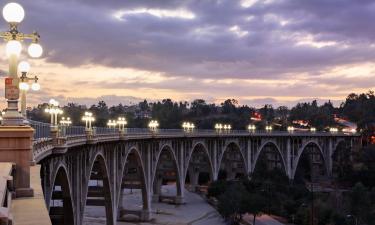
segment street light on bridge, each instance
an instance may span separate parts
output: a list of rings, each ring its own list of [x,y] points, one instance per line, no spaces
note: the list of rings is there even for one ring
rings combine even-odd
[[[67,127],[69,127],[72,123],[71,119],[69,118],[71,117],[62,117],[60,121],[60,125],[62,134],[64,137],[66,134]]]
[[[51,116],[51,127],[52,129],[57,130],[58,124],[58,115],[63,113],[63,112],[59,107],[59,102],[53,99],[50,99],[49,103],[48,108],[45,109],[45,112],[50,114]]]
[[[231,125],[227,124],[224,124],[219,123],[215,124],[215,129],[217,132],[221,132],[222,130],[226,131],[230,131],[232,129]]]
[[[119,126],[119,130],[120,132],[124,132],[125,128],[125,125],[127,125],[127,122],[125,117],[119,117],[117,121],[117,123]]]
[[[338,128],[331,127],[330,129],[329,127],[329,131],[332,133],[337,133],[339,131]]]
[[[310,132],[316,132],[316,128],[315,127],[311,127],[310,130]]]
[[[159,122],[156,120],[151,120],[148,125],[148,126],[151,130],[152,131],[156,131],[156,130],[159,126]]]
[[[267,132],[271,132],[273,129],[274,128],[270,125],[267,125],[265,128]]]
[[[117,124],[115,120],[110,120],[107,122],[107,126],[110,128],[114,128],[112,129],[116,128]]]
[[[192,123],[188,122],[183,122],[182,126],[183,130],[187,132],[192,131],[193,131],[193,130],[195,127],[196,126]]]
[[[295,128],[292,126],[288,126],[287,129],[288,132],[294,132]]]
[[[83,121],[85,121],[85,125],[86,131],[92,131],[92,122],[96,121],[95,120],[95,118],[93,116],[92,112],[89,112],[87,110],[82,118]]]
[[[60,123],[61,125],[67,127],[65,126],[70,126],[72,123],[71,119],[69,118],[71,117],[65,117],[67,118],[63,117],[62,118],[60,121]]]
[[[256,126],[254,124],[250,124],[249,126],[248,124],[248,129],[250,132],[254,132],[256,130]]]
[[[40,86],[38,82],[38,78],[39,79],[37,76],[33,77],[28,77],[27,74],[28,73],[30,69],[30,65],[28,62],[24,61],[23,61],[19,63],[18,68],[18,69],[21,73],[20,81],[19,86],[20,91],[21,89],[21,114],[25,117],[23,118],[27,118],[26,111],[26,94],[30,87],[28,83],[30,81],[34,81],[31,86],[31,89],[35,91],[36,91],[40,90]]]
[[[9,23],[9,30],[5,32],[0,32],[0,37],[6,41],[6,54],[9,60],[9,77],[6,78],[6,85],[5,89],[7,102],[7,110],[4,116],[4,125],[21,125],[23,121],[22,115],[18,111],[19,89],[20,91],[19,82],[20,80],[17,76],[17,71],[18,61],[20,54],[22,50],[22,46],[21,42],[27,39],[32,41],[28,48],[29,55],[33,58],[38,58],[42,55],[43,51],[42,47],[39,43],[40,36],[36,31],[31,34],[25,34],[18,31],[18,26],[20,22],[24,19],[25,14],[24,10],[21,5],[14,3],[7,3],[3,9],[3,16],[5,20]],[[26,85],[20,85],[24,88],[26,88]]]

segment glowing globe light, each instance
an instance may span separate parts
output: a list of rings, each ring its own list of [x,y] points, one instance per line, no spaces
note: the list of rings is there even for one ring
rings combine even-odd
[[[21,72],[25,72],[25,73],[29,72],[30,68],[30,64],[28,62],[24,61],[20,62],[18,66],[18,70]]]
[[[19,86],[20,90],[26,91],[29,90],[29,85],[27,83],[23,82],[22,82],[18,84],[20,85]]]
[[[39,58],[43,53],[43,49],[41,45],[37,43],[31,43],[29,47],[28,48],[28,54],[33,58]]]
[[[8,57],[12,55],[14,55],[19,56],[22,50],[22,46],[20,42],[15,40],[10,40],[12,41],[8,41],[6,45],[6,54]]]
[[[39,91],[40,89],[40,84],[38,83],[34,83],[31,85],[31,89],[35,91]]]
[[[16,3],[7,3],[3,9],[3,16],[5,20],[9,23],[19,23],[24,19],[25,13],[23,8],[20,4]]]

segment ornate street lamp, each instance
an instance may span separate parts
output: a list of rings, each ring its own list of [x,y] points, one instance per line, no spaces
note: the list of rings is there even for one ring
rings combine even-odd
[[[17,77],[17,73],[18,59],[22,50],[22,46],[21,42],[27,39],[33,41],[28,48],[28,52],[31,57],[36,58],[41,57],[43,50],[39,43],[40,35],[36,32],[29,34],[25,34],[18,31],[18,26],[20,22],[24,19],[25,14],[24,10],[20,4],[16,3],[7,3],[3,9],[3,16],[5,20],[9,23],[9,31],[3,32],[0,33],[0,37],[6,41],[6,54],[9,60],[9,74],[6,79],[5,96],[7,100],[7,110],[4,116],[4,125],[21,125],[23,122],[22,115],[18,111],[19,89],[19,83],[20,79]],[[20,86],[26,88],[25,84]]]
[[[338,128],[332,127],[328,129],[330,130],[329,131],[332,133],[337,133],[339,131]]]
[[[251,132],[255,132],[256,128],[257,127],[253,124],[249,124],[251,125],[248,125],[248,131]]]
[[[124,117],[119,117],[117,121],[117,123],[119,126],[119,130],[120,132],[124,132],[125,128],[125,126],[127,123],[126,118]]]
[[[216,125],[215,123],[215,129],[217,132],[221,132],[222,128],[223,130],[223,125],[221,123],[217,123]]]
[[[92,131],[92,122],[96,121],[95,120],[95,118],[94,118],[92,113],[90,112],[85,112],[84,116],[82,118],[83,121],[85,121],[85,125],[86,131]]]
[[[159,122],[156,120],[151,120],[148,125],[148,126],[150,129],[150,130],[154,132],[155,131],[156,131],[159,126]]]
[[[38,82],[38,78],[37,76],[33,77],[28,77],[27,74],[28,73],[30,69],[30,65],[28,62],[24,61],[23,61],[18,64],[18,69],[21,73],[21,77],[18,79],[20,79],[19,88],[21,91],[21,114],[25,117],[23,118],[27,118],[26,111],[26,94],[30,87],[28,83],[30,81],[34,81],[31,86],[31,89],[34,91],[38,91],[40,90],[40,86]]]
[[[228,132],[232,129],[231,125],[227,124],[226,124],[223,126],[224,130],[224,131]]]
[[[72,123],[71,119],[69,118],[71,117],[62,117],[59,123],[60,123],[60,126],[63,137],[64,136],[66,135],[67,126],[68,128]]]
[[[273,129],[273,127],[269,125],[268,124],[265,128],[267,132],[271,132]]]
[[[56,129],[57,129],[58,125],[58,115],[62,114],[64,112],[59,108],[59,104],[56,100],[52,99],[49,102],[48,108],[45,109],[45,112],[50,114],[51,116],[51,128]]]
[[[193,131],[195,127],[196,126],[192,123],[188,122],[183,122],[182,127],[185,132]]]
[[[115,129],[117,125],[116,121],[114,120],[110,120],[107,122],[107,126],[110,128],[111,128]]]
[[[310,130],[310,132],[316,132],[316,128],[315,127],[311,127]]]
[[[71,125],[72,123],[72,122],[70,118],[71,117],[65,117],[67,118],[63,117],[62,118],[60,121],[60,125],[66,127]]]
[[[292,126],[288,126],[287,129],[288,132],[294,132],[295,128]]]

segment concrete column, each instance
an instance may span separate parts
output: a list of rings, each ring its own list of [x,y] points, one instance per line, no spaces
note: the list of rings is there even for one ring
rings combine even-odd
[[[213,181],[216,181],[218,177],[218,170],[217,166],[218,168],[217,161],[217,141],[214,141],[214,147],[212,153],[213,154],[212,158],[213,174],[213,178],[212,176]]]
[[[12,162],[16,164],[15,178],[14,183],[16,193],[16,197],[33,197],[33,189],[30,188],[30,165],[32,161],[32,146],[33,134],[34,130],[29,126],[0,126],[0,162]]]
[[[292,180],[293,178],[293,171],[291,165],[291,154],[292,156],[291,151],[292,151],[291,144],[291,139],[289,138],[287,138],[287,149],[286,149],[287,151],[285,163],[286,163],[285,168],[286,166],[285,170],[286,168],[287,175],[289,178],[289,180]]]
[[[333,148],[333,143],[332,138],[329,138],[328,149],[328,154],[325,155],[326,159],[324,159],[326,163],[327,169],[327,174],[330,178],[332,175],[332,166],[333,168],[332,161],[332,157],[334,149]]]
[[[189,175],[190,181],[190,185],[195,192],[196,188],[198,185],[199,172],[196,172],[194,168],[194,167],[190,168],[189,169]]]
[[[252,149],[251,140],[249,139],[247,143],[247,149],[246,153],[247,161],[247,168],[246,173],[247,171],[247,176],[248,176],[253,172],[252,169],[252,164],[251,157]]]
[[[159,178],[158,174],[156,174],[155,177],[153,191],[152,202],[159,202],[160,195],[161,195],[162,179]]]

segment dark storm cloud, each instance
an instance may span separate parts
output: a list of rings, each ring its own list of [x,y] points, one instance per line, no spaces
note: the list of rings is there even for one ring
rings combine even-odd
[[[126,1],[112,0],[38,0],[28,1],[24,0],[20,2],[26,7],[27,18],[23,27],[27,30],[37,28],[42,35],[42,40],[47,52],[46,57],[48,61],[60,63],[70,66],[79,66],[83,64],[98,64],[111,67],[130,68],[160,72],[170,76],[187,76],[199,78],[272,78],[285,77],[292,73],[304,72],[312,75],[333,66],[371,61],[375,60],[375,51],[369,46],[374,42],[375,34],[372,23],[375,19],[375,5],[373,1],[361,0],[276,0],[266,3],[260,0],[251,7],[247,8],[241,7],[240,1],[228,0],[207,0],[203,1],[193,0],[130,0]],[[141,8],[167,10],[184,9],[195,14],[195,19],[161,18],[145,13],[139,14],[123,15],[119,21],[112,16],[118,10],[133,10]],[[335,45],[318,48],[308,45],[295,45],[299,40],[308,35],[312,36],[316,42],[335,42]],[[228,29],[236,25],[243,32],[249,32],[241,37]],[[282,21],[288,22],[283,25]]]

